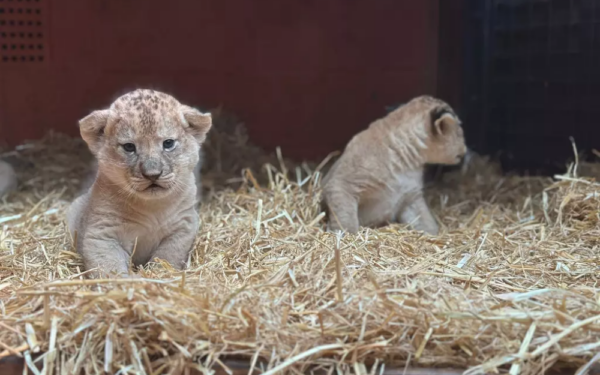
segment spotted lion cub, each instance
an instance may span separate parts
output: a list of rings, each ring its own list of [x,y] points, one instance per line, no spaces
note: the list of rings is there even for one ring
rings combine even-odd
[[[438,225],[429,210],[422,193],[424,165],[428,163],[453,165],[458,164],[466,152],[464,137],[460,121],[449,105],[438,99],[427,96],[422,96],[414,99],[390,113],[385,117],[374,122],[365,130],[358,134],[349,142],[340,158],[336,161],[323,181],[323,202],[328,213],[328,231],[344,230],[353,233],[357,232],[360,226],[376,226],[391,222],[399,222],[413,225],[414,229],[434,234],[438,234]]]
[[[188,106],[180,104],[176,99],[166,94],[150,90],[136,90],[117,99],[108,109],[94,111],[79,122],[81,135],[98,161],[97,177],[88,192],[76,199],[68,210],[67,221],[72,236],[77,239],[76,246],[83,259],[85,269],[98,268],[94,276],[127,276],[130,260],[136,265],[144,264],[155,258],[166,260],[177,269],[182,269],[185,265],[194,241],[199,221],[196,209],[196,185],[195,170],[199,161],[199,150],[212,124],[211,116]]]

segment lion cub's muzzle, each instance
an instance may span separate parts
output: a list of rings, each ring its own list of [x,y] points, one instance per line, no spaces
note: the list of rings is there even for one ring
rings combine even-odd
[[[162,171],[153,171],[153,172],[146,173],[148,172],[142,172],[142,176],[146,179],[152,182],[156,182],[161,176],[162,175]]]
[[[148,159],[140,163],[139,166],[141,176],[145,179],[147,183],[143,185],[145,185],[141,190],[152,190],[150,191],[165,189],[169,187],[164,184],[163,180],[168,179],[168,171],[164,170],[161,160],[152,159]]]
[[[153,159],[149,159],[140,163],[140,171],[143,177],[151,182],[155,182],[162,176],[163,172],[162,162]]]

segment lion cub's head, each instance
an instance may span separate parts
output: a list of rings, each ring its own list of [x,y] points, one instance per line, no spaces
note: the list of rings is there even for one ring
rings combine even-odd
[[[392,115],[396,123],[406,126],[403,130],[412,135],[412,139],[418,139],[422,157],[424,162],[430,164],[441,164],[452,165],[460,163],[467,151],[461,122],[456,114],[450,106],[442,100],[428,96],[419,96],[394,111]]]
[[[175,98],[160,92],[139,89],[121,96],[108,109],[94,111],[79,122],[82,137],[98,160],[100,173],[129,194],[149,199],[166,196],[172,193],[181,192],[189,185],[194,168],[199,161],[199,148],[204,141],[212,123],[211,116],[188,106],[180,104]]]

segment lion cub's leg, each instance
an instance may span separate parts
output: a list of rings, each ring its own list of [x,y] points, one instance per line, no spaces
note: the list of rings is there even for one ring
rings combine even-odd
[[[99,269],[90,277],[129,277],[129,255],[116,240],[93,238],[88,237],[83,239],[82,248],[86,250],[81,252],[84,264],[86,270],[95,268]]]
[[[438,224],[429,209],[422,193],[413,195],[415,196],[407,202],[407,204],[401,206],[398,216],[398,220],[402,223],[411,225],[416,230],[425,232],[434,235],[438,234],[439,230]]]
[[[358,198],[347,192],[342,189],[332,189],[324,191],[325,202],[328,207],[328,231],[331,232],[342,230],[352,233],[358,232],[359,225],[358,212]]]
[[[185,267],[197,233],[198,227],[198,217],[195,212],[191,212],[181,219],[177,228],[174,228],[173,232],[162,240],[152,256],[152,258],[158,258],[169,262],[172,266],[178,270],[184,269]]]

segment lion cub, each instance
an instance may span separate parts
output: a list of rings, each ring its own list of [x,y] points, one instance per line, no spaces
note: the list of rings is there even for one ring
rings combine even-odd
[[[458,164],[466,152],[464,137],[460,121],[449,105],[438,99],[427,96],[422,96],[414,99],[390,113],[385,117],[374,122],[365,130],[358,134],[349,142],[340,158],[336,161],[323,181],[323,202],[328,213],[328,231],[344,230],[353,233],[358,231],[359,226],[376,226],[389,222],[400,222],[412,225],[414,229],[434,234],[438,234],[438,225],[429,210],[422,193],[424,164]]]
[[[94,111],[79,122],[81,135],[98,161],[98,170],[96,178],[89,191],[74,201],[67,213],[67,222],[73,238],[77,238],[76,245],[78,252],[82,255],[85,269],[98,268],[99,272],[96,276],[127,276],[130,260],[137,266],[156,258],[165,260],[178,269],[182,269],[185,265],[194,241],[199,221],[196,209],[196,191],[195,170],[199,161],[199,149],[212,125],[211,114],[204,114],[193,108],[181,104],[174,98],[166,94],[150,90],[136,90],[117,99],[108,109]]]

